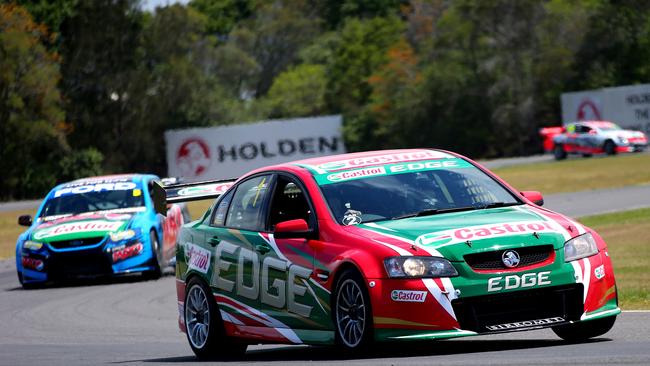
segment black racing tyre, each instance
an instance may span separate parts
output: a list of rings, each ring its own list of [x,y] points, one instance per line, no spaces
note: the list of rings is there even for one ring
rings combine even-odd
[[[607,140],[603,146],[603,148],[606,154],[609,155],[615,155],[616,153],[616,144],[611,140]]]
[[[588,153],[584,153],[581,155],[585,158],[589,158],[593,156],[592,154]]]
[[[554,158],[557,160],[562,160],[566,159],[567,155],[567,152],[564,150],[563,145],[559,144],[555,145],[553,150]]]
[[[23,288],[23,289],[28,290],[37,289],[42,287],[44,285],[41,283],[25,283],[23,279],[22,272],[18,272],[17,270],[17,274],[19,282]]]
[[[245,343],[239,343],[227,337],[225,331],[218,307],[210,289],[204,282],[197,277],[193,277],[187,284],[186,289],[184,307],[184,313],[187,339],[190,346],[197,357],[202,360],[227,360],[240,358],[245,353],[247,346]]]
[[[565,340],[571,342],[577,342],[584,341],[591,338],[597,337],[606,333],[612,328],[616,320],[616,316],[613,316],[604,318],[559,326],[552,328],[556,335]]]
[[[145,278],[150,279],[157,279],[161,277],[163,273],[163,256],[162,252],[163,250],[160,245],[157,235],[154,230],[151,230],[150,235],[150,239],[153,256],[153,266],[154,268],[148,271],[143,274]]]
[[[338,346],[347,351],[353,351],[366,350],[372,342],[373,332],[372,312],[370,300],[367,290],[361,276],[355,270],[345,270],[338,279],[334,296],[334,310],[333,314],[335,326],[335,341]]]

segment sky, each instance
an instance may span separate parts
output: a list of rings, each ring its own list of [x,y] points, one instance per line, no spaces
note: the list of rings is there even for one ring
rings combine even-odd
[[[185,4],[189,2],[189,0],[142,0],[143,5],[143,9],[152,11],[158,6],[164,6],[170,4],[176,3],[180,3]]]

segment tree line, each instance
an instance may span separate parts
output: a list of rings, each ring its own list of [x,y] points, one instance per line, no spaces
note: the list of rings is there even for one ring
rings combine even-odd
[[[639,0],[265,0],[191,0],[188,5],[170,5],[146,13],[138,0],[0,0],[0,199],[40,197],[55,183],[94,174],[135,171],[165,174],[166,166],[163,133],[167,129],[219,125],[325,114],[344,114],[344,140],[349,151],[409,147],[441,147],[480,158],[530,154],[540,151],[537,128],[560,123],[559,97],[562,92],[648,82],[650,71],[650,3]]]

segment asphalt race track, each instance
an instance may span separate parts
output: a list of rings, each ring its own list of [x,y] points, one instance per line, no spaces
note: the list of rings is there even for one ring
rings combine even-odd
[[[575,218],[592,215],[650,207],[650,185],[640,185],[636,186],[632,186],[575,192],[559,193],[544,196],[545,203],[544,207],[569,216]]]
[[[88,282],[36,290],[24,290],[18,285],[12,261],[0,261],[0,365],[87,365],[102,364],[125,365],[176,364],[196,362],[184,336],[176,327],[177,307],[173,276],[168,276],[156,281],[141,281],[136,277],[110,281]],[[361,357],[346,357],[332,348],[297,346],[251,346],[244,359],[233,364],[267,363],[300,365],[309,362],[315,364],[412,365],[416,364],[473,365],[543,365],[571,364],[575,365],[650,364],[650,312],[626,312],[620,316],[613,330],[604,337],[584,344],[568,344],[560,340],[549,330],[544,330],[432,342],[421,344],[402,343],[377,346],[375,351]]]

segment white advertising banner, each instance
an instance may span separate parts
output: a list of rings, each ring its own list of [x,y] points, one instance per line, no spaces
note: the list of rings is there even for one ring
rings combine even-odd
[[[268,121],[248,124],[166,131],[165,136],[167,151],[168,175],[184,177],[187,182],[216,179],[225,179],[238,177],[251,170],[261,167],[296,160],[328,155],[346,153],[341,134],[342,120],[340,115]]]
[[[563,93],[561,97],[563,121],[564,124],[571,122],[583,120],[606,120],[614,122],[625,128],[643,131],[650,134],[650,83],[641,85],[627,86],[568,93]]]

